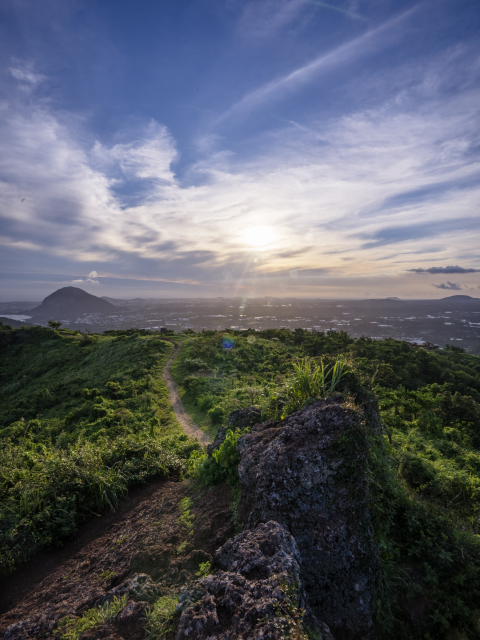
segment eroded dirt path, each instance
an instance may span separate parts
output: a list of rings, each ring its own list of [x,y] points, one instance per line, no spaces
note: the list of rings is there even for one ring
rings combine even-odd
[[[164,369],[164,376],[169,390],[170,400],[178,421],[184,430],[188,435],[197,439],[203,444],[208,444],[212,442],[211,438],[199,428],[186,411],[180,398],[177,384],[173,380],[170,369],[172,363],[178,352],[181,347],[181,343],[174,346],[174,350]]]
[[[88,609],[100,605],[108,592],[136,573],[148,573],[155,582],[159,595],[176,594],[182,585],[194,579],[200,563],[213,560],[214,551],[233,535],[230,488],[224,484],[207,491],[195,489],[188,480],[179,482],[157,480],[147,484],[129,494],[117,511],[106,513],[82,525],[77,534],[60,549],[52,549],[39,552],[25,565],[12,575],[0,581],[0,636],[11,640],[58,640],[57,625],[63,616],[79,617]],[[111,640],[140,640],[143,636],[144,615],[133,624],[132,629],[123,628],[121,622],[107,625],[81,636],[82,640],[103,638]],[[179,500],[190,495],[194,501],[191,509],[194,525],[190,532],[180,518]]]

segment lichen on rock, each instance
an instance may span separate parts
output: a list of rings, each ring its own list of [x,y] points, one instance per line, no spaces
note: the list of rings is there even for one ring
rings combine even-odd
[[[372,631],[373,595],[378,569],[378,555],[376,551],[368,506],[367,459],[367,443],[365,427],[359,412],[335,399],[317,401],[280,422],[268,422],[254,426],[250,432],[239,439],[237,449],[240,456],[239,475],[242,491],[242,498],[239,509],[239,519],[245,522],[248,529],[253,529],[263,522],[274,520],[284,526],[294,537],[301,559],[301,578],[307,597],[307,604],[314,615],[328,624],[337,640],[357,640],[369,638]]]
[[[182,612],[175,640],[186,638],[228,640],[240,638],[249,639],[280,640],[300,625],[302,616],[301,607],[305,598],[300,579],[299,553],[294,538],[278,523],[272,521],[258,525],[256,529],[242,533],[222,546],[215,555],[215,561],[222,568],[214,575],[210,575],[183,589],[179,596],[177,609]],[[313,620],[319,638],[333,640],[326,626]],[[305,637],[302,631],[298,631],[297,638]]]

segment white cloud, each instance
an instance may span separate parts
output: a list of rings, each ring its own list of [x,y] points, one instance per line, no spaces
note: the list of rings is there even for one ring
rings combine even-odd
[[[241,35],[251,41],[262,41],[272,37],[287,26],[305,10],[305,6],[297,0],[265,0],[261,2],[254,0],[246,3],[243,7],[242,14],[238,26],[238,30]]]
[[[89,278],[85,278],[87,279],[78,279],[71,281],[71,284],[99,284],[99,282],[100,281]]]
[[[0,160],[0,210],[2,230],[0,242],[64,260],[98,265],[101,274],[125,272],[173,281],[223,282],[226,269],[245,288],[261,281],[263,274],[296,273],[295,286],[301,288],[303,270],[330,269],[333,276],[309,276],[309,288],[324,283],[331,291],[348,285],[350,274],[365,278],[397,277],[397,272],[418,264],[458,264],[466,254],[476,255],[479,237],[475,226],[480,198],[480,162],[473,150],[478,143],[480,90],[473,89],[437,99],[439,80],[435,90],[422,97],[421,107],[410,95],[420,90],[418,83],[410,93],[405,88],[376,108],[330,120],[290,125],[264,139],[261,154],[242,162],[228,151],[211,154],[190,170],[202,179],[187,186],[176,178],[171,166],[178,156],[174,141],[164,125],[151,122],[137,139],[110,146],[86,139],[80,123],[38,106],[0,105],[0,133],[4,150]],[[265,252],[248,245],[248,229],[261,226],[274,227],[276,240]],[[128,187],[144,181],[146,190],[135,204],[118,193],[118,184]],[[97,284],[97,270],[75,283]],[[271,275],[270,281],[282,287],[283,278]],[[429,287],[418,278],[413,287]]]
[[[12,68],[10,66],[10,73],[20,84],[21,88],[25,91],[30,91],[47,78],[43,75],[35,72],[33,63],[14,59]]]
[[[94,145],[91,155],[94,165],[101,170],[108,172],[115,171],[115,167],[119,168],[126,179],[131,178],[151,179],[170,183],[174,182],[174,176],[171,170],[171,163],[178,158],[174,142],[165,126],[152,121],[145,129],[140,139],[129,143],[117,144],[110,148],[105,147],[98,142]]]

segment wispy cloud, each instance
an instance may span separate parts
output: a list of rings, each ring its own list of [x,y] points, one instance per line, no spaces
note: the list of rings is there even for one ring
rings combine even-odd
[[[406,270],[408,271],[418,273],[443,274],[458,274],[475,273],[480,272],[480,269],[470,268],[465,268],[454,265],[442,267],[416,268]]]
[[[173,168],[180,155],[172,134],[162,123],[147,122],[142,130],[120,132],[122,142],[99,142],[85,132],[83,121],[29,99],[0,105],[0,134],[4,151],[0,159],[0,240],[7,265],[15,254],[19,263],[31,260],[56,260],[66,268],[62,273],[90,273],[81,282],[116,275],[147,278],[160,282],[197,284],[208,288],[246,286],[262,280],[310,292],[319,286],[353,286],[351,278],[392,279],[405,279],[410,287],[429,288],[428,283],[405,272],[423,273],[412,262],[454,265],[468,257],[471,265],[463,271],[445,271],[462,267],[423,267],[427,273],[471,273],[477,272],[480,185],[474,178],[480,172],[479,117],[480,90],[470,84],[467,90],[451,91],[438,100],[442,75],[449,71],[448,61],[439,59],[437,77],[429,69],[429,81],[437,88],[417,101],[418,85],[400,86],[396,95],[372,107],[327,120],[313,119],[298,126],[287,124],[264,138],[259,152],[244,159],[226,148],[190,165],[180,181]],[[261,226],[274,229],[275,242],[265,250],[245,241],[247,230]],[[464,67],[470,58],[468,50],[462,51]],[[448,184],[448,188],[429,187]]]
[[[237,117],[253,110],[265,104],[297,90],[308,83],[319,74],[345,64],[352,60],[356,61],[361,57],[368,55],[388,44],[391,44],[394,39],[401,37],[402,31],[399,27],[401,23],[410,18],[420,5],[416,6],[388,20],[381,25],[342,45],[333,50],[319,56],[310,62],[281,77],[266,83],[257,89],[249,93],[218,117],[215,123],[217,125],[233,117]]]
[[[237,28],[240,35],[248,39],[250,43],[253,41],[263,41],[272,37],[277,34],[294,20],[304,8],[299,0],[267,0],[260,2],[255,0],[245,3]]]
[[[35,71],[35,65],[30,61],[23,61],[14,58],[12,61],[12,65],[10,68],[10,73],[19,83],[22,90],[29,91],[34,88],[46,79],[46,76]]]

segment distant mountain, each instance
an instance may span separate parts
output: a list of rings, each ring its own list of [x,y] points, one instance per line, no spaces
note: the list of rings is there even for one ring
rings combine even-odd
[[[24,322],[17,320],[1,316],[0,317],[0,323],[11,326],[13,328],[19,328],[23,326],[31,326],[31,324],[27,322]]]
[[[107,296],[103,296],[99,299],[106,301],[111,304],[115,306],[119,306],[124,304],[125,302],[124,300],[120,299],[115,299]]]
[[[458,294],[459,295],[454,295],[442,298],[440,300],[444,301],[453,302],[479,302],[480,298],[475,298],[471,296]]]
[[[72,318],[79,315],[95,313],[110,313],[118,311],[118,308],[106,301],[83,290],[76,287],[64,287],[47,296],[39,306],[29,310],[29,314],[36,318],[45,318],[58,320],[64,318]]]
[[[106,301],[116,306],[129,307],[135,306],[143,303],[147,300],[140,298],[130,299],[128,300],[111,298],[103,295],[101,299]]]

